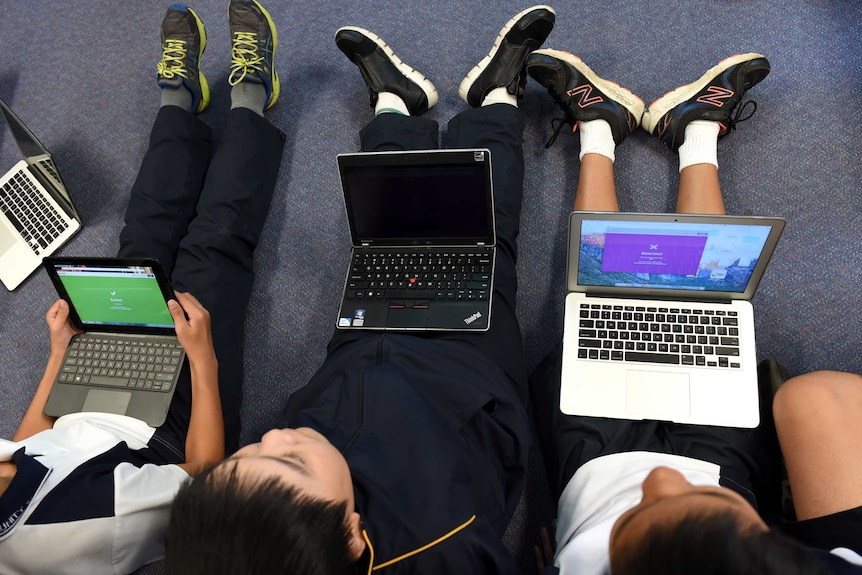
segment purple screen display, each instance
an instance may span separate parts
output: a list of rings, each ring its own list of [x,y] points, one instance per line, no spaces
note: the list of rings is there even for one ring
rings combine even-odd
[[[602,263],[602,272],[649,273],[683,275],[696,275],[707,239],[706,235],[679,236],[669,235],[627,234],[608,233],[605,237],[604,252]]]

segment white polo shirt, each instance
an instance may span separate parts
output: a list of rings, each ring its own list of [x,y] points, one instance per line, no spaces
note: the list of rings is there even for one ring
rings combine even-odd
[[[78,413],[60,417],[51,428],[17,443],[0,439],[0,461],[16,460],[19,471],[0,499],[0,573],[7,575],[19,573],[34,574],[39,573],[68,574],[130,573],[142,565],[160,559],[164,554],[164,541],[171,504],[179,488],[189,477],[178,465],[153,465],[147,445],[156,430],[137,419],[106,413]]]
[[[566,486],[559,500],[556,536],[557,550],[554,563],[561,575],[604,575],[610,573],[609,543],[612,527],[623,513],[640,503],[642,496],[642,484],[651,471],[658,467],[667,467],[679,471],[690,484],[702,486],[720,486],[720,467],[715,464],[691,458],[669,454],[646,452],[625,452],[596,458],[581,466]],[[862,565],[862,557],[848,549],[836,549],[831,552],[853,565]]]

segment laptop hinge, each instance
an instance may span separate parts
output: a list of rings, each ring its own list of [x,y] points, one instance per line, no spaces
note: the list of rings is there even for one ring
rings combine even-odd
[[[724,298],[720,299],[706,298],[699,298],[686,300],[682,300],[677,297],[670,295],[665,296],[661,295],[647,294],[632,295],[620,294],[613,294],[584,292],[586,297],[592,297],[606,299],[638,299],[664,301],[674,302],[681,305],[687,303],[732,304],[734,300]]]

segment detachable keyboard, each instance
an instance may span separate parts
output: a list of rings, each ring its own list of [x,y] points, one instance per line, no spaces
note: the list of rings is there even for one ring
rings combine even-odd
[[[728,310],[698,309],[692,306],[680,307],[637,306],[581,303],[579,310],[578,357],[582,359],[689,365],[699,367],[741,369],[737,312]]]
[[[349,276],[346,295],[348,299],[381,299],[396,300],[400,299],[443,300],[489,300],[490,294],[493,248],[447,248],[423,250],[419,253],[395,249],[390,250],[381,248],[355,250]]]
[[[167,392],[172,389],[182,365],[183,350],[177,338],[116,336],[101,334],[82,334],[72,339],[58,377],[58,382]]]
[[[38,255],[68,228],[68,223],[62,219],[60,215],[54,207],[25,175],[18,171],[4,185],[0,186],[0,209],[36,253]]]

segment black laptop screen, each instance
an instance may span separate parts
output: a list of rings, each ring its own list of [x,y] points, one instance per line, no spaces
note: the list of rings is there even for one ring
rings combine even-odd
[[[342,166],[342,175],[351,230],[356,243],[418,245],[437,244],[474,244],[478,242],[493,243],[493,219],[491,215],[490,184],[484,161],[464,164],[394,165]]]

